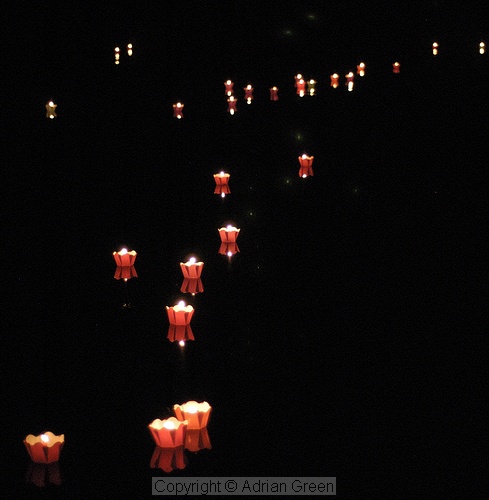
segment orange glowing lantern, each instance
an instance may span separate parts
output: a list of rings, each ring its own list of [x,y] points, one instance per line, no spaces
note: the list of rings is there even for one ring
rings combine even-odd
[[[204,266],[204,262],[197,262],[195,257],[191,257],[186,263],[180,262],[180,267],[182,271],[184,278],[193,279],[201,278],[201,274]]]
[[[302,77],[301,75],[297,75],[297,77],[301,77],[296,80],[296,93],[301,97],[303,97],[305,95],[306,89],[306,82]]]
[[[114,278],[118,280],[123,279],[126,281],[132,278],[138,277],[136,270],[134,266],[117,266],[114,276]]]
[[[156,445],[162,448],[172,448],[185,445],[185,436],[188,423],[186,419],[178,419],[174,417],[169,418],[164,420],[156,419],[148,426]]]
[[[49,431],[37,436],[30,434],[24,439],[24,444],[29,454],[32,461],[38,463],[50,463],[57,462],[59,459],[60,453],[64,445],[64,434],[59,436],[55,435]]]
[[[357,65],[357,74],[361,77],[363,77],[365,74],[365,63],[363,62],[359,62],[361,63]]]
[[[251,102],[253,99],[253,89],[252,85],[248,84],[244,89],[245,93],[245,98],[247,102],[247,104],[251,104]]]
[[[303,178],[314,175],[313,172],[312,166],[314,158],[314,156],[309,156],[305,154],[302,154],[304,155],[298,157],[299,163],[300,163],[299,176]]]
[[[393,73],[398,74],[400,73],[400,63],[398,62],[394,62],[392,66],[393,66]]]
[[[173,105],[173,109],[174,111],[172,116],[178,119],[182,119],[183,117],[183,110],[184,104],[180,103],[182,102],[178,102],[174,104]]]
[[[115,63],[117,66],[120,62],[120,49],[119,47],[115,47],[115,51],[114,49],[115,55]]]
[[[228,97],[233,95],[233,91],[234,83],[230,80],[229,79],[225,82],[224,83],[225,89],[225,93]]]
[[[203,281],[199,278],[184,278],[180,290],[183,293],[189,293],[193,295],[198,293],[202,293],[204,290]]]
[[[234,115],[235,112],[237,112],[236,103],[237,100],[236,99],[232,94],[227,100],[228,104],[228,109],[227,111],[232,115]]]
[[[352,91],[353,90],[354,82],[354,73],[350,71],[349,73],[345,75],[347,88],[348,88],[348,91]]]
[[[201,429],[207,426],[212,408],[206,401],[199,403],[193,400],[181,405],[175,404],[173,407],[174,412],[178,421],[187,421],[187,429]]]
[[[438,53],[438,48],[439,46],[437,42],[433,42],[432,47],[432,51],[433,55],[437,55]]]
[[[219,251],[220,254],[231,256],[240,251],[236,241],[240,231],[240,229],[230,225],[226,226],[228,227],[218,229],[221,240],[221,243]]]
[[[278,87],[274,86],[269,89],[270,91],[270,99],[271,101],[275,101],[279,100],[278,93]]]
[[[190,340],[194,340],[194,336],[190,324],[192,318],[194,313],[194,308],[190,305],[186,306],[184,301],[180,301],[178,304],[172,307],[166,306],[168,319],[170,324],[167,337],[170,342]]]
[[[316,82],[314,79],[310,79],[307,83],[307,91],[311,97],[312,96],[315,95],[316,90],[315,85],[316,87]]]
[[[133,54],[133,46],[130,42],[127,46],[127,52],[128,56],[132,56]]]
[[[479,52],[481,55],[485,53],[485,44],[483,41],[479,43]]]
[[[334,74],[330,75],[330,83],[331,87],[336,88],[338,87],[339,83],[339,75],[336,73],[332,73]]]
[[[157,468],[169,473],[175,470],[181,470],[185,469],[187,462],[184,451],[184,446],[181,446],[169,448],[164,448],[156,446],[150,461],[150,468]]]
[[[230,191],[228,183],[229,182],[230,174],[222,171],[219,173],[213,175],[216,184],[214,194],[218,194],[224,198],[226,194],[230,194]]]
[[[113,256],[117,266],[120,267],[127,267],[134,266],[135,261],[137,254],[135,250],[129,251],[125,248],[124,248],[118,252],[113,251]]]
[[[56,116],[57,118],[56,110],[57,106],[53,101],[49,101],[45,106],[46,110],[46,117],[52,119],[54,119]]]
[[[185,442],[185,449],[192,452],[197,452],[204,449],[212,449],[211,443],[208,432],[207,427],[203,427],[199,429],[188,429],[187,427]]]
[[[60,473],[59,462],[55,462],[51,463],[30,463],[26,475],[26,482],[33,484],[39,488],[43,488],[48,484],[59,486],[62,482]]]

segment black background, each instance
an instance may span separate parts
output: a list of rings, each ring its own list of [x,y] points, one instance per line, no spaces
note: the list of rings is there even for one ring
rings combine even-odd
[[[186,1],[127,5],[106,4],[18,3],[4,13],[2,160],[2,341],[4,398],[3,459],[5,498],[150,498],[151,477],[166,474],[149,466],[154,447],[147,425],[154,419],[171,416],[171,406],[192,399],[208,401],[214,409],[208,428],[213,449],[189,455],[187,467],[172,476],[337,476],[338,494],[351,498],[417,491],[419,483],[429,495],[448,485],[451,492],[479,486],[486,468],[486,449],[483,445],[487,319],[487,91],[489,54],[479,55],[478,45],[488,31],[488,19],[481,5],[454,7],[442,1],[406,7],[389,2],[368,6],[356,2],[242,3]],[[24,479],[30,462],[21,440],[47,430],[66,436],[60,462],[62,485],[37,488]],[[195,307],[192,329],[196,338],[182,349],[168,341],[166,308],[182,298]],[[203,294],[182,296],[180,264],[191,254],[204,261]],[[137,277],[125,283],[114,279],[113,251],[124,246],[137,250]],[[230,260],[219,254],[218,228],[230,222],[240,228],[239,253]],[[317,79],[317,96],[295,95],[294,74]],[[229,171],[231,194],[223,200],[214,194],[214,172]],[[348,93],[343,76],[364,60],[367,74]],[[314,155],[314,177],[300,179],[297,158],[304,152]],[[238,113],[228,115],[223,81],[234,80]],[[45,104],[52,99],[58,106],[56,120],[46,119]],[[173,119],[172,103],[184,102],[184,119]],[[254,102],[247,106],[242,88],[254,85]],[[329,75],[340,73],[340,88],[329,87]],[[279,86],[279,102],[269,101],[270,86]],[[114,46],[121,46],[121,64],[114,65]],[[437,40],[441,52],[434,58],[430,45]],[[401,73],[393,75],[392,62],[401,62]],[[128,42],[135,46],[131,59],[124,50]]]

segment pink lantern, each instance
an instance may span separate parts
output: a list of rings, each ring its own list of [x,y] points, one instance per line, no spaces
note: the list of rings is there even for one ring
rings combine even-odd
[[[173,104],[173,117],[179,119],[183,118],[183,110],[184,104],[178,102],[175,104]]]
[[[162,420],[156,419],[148,426],[156,445],[162,448],[172,448],[185,445],[185,437],[188,421],[184,419],[178,419],[172,416],[170,418]]]
[[[184,446],[181,446],[169,448],[164,448],[156,446],[150,461],[150,467],[160,469],[168,473],[172,472],[175,470],[181,470],[185,469],[187,462],[184,451]]]
[[[135,261],[137,254],[134,250],[130,251],[124,248],[118,252],[113,252],[113,256],[117,266],[125,267],[134,266]]]
[[[218,194],[222,196],[220,197],[225,197],[226,194],[230,194],[230,190],[228,185],[230,174],[221,171],[220,173],[213,175],[216,185],[214,192],[214,194]]]
[[[64,446],[64,434],[59,436],[54,435],[53,433],[49,431],[37,436],[30,434],[24,439],[24,444],[29,454],[32,461],[38,463],[50,463],[57,462],[59,459],[60,453]]]
[[[279,100],[278,93],[278,87],[274,86],[269,89],[270,91],[270,99],[271,101],[275,101]]]
[[[314,175],[313,172],[312,166],[314,158],[314,156],[309,156],[305,154],[302,154],[304,155],[298,157],[299,163],[300,163],[299,176],[303,178]]]
[[[200,429],[207,426],[212,408],[206,401],[199,403],[192,400],[181,405],[175,404],[173,407],[174,412],[178,421],[187,421],[187,429]]]

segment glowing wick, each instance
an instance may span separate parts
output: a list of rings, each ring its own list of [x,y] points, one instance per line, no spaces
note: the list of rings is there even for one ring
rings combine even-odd
[[[40,437],[43,443],[46,444],[49,442],[49,438],[46,434],[42,434]]]
[[[163,425],[163,427],[169,430],[171,430],[175,429],[175,425],[172,421],[168,420],[166,420]]]

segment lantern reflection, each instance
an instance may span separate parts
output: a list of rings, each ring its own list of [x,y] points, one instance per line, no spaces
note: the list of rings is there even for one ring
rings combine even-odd
[[[298,157],[299,163],[300,163],[299,176],[303,178],[314,175],[313,172],[312,166],[314,158],[314,156],[309,156],[305,154],[302,154],[304,155]]]
[[[187,422],[187,430],[194,429],[202,429],[208,425],[209,420],[212,409],[208,402],[204,401],[200,403],[192,400],[180,405],[176,403],[173,407],[174,412],[177,419],[182,422]]]
[[[247,104],[251,104],[251,102],[253,99],[253,89],[252,85],[248,84],[244,89],[245,93],[245,98],[247,102]]]
[[[203,281],[199,278],[184,278],[180,290],[183,293],[189,293],[193,295],[198,293],[202,293],[204,290]]]
[[[339,76],[337,73],[333,73],[330,77],[330,83],[331,87],[336,88],[338,87],[339,83]]]
[[[184,104],[178,102],[174,104],[173,105],[173,109],[174,111],[172,116],[178,119],[182,119],[183,117],[183,110]]]
[[[216,185],[214,190],[214,194],[218,194],[224,198],[226,194],[230,194],[230,189],[228,184],[229,182],[230,174],[222,171],[219,173],[213,175]]]
[[[123,279],[126,281],[132,278],[134,278],[138,277],[136,270],[134,266],[117,266],[114,276],[114,278],[118,280]]]
[[[62,483],[59,462],[55,462],[51,463],[31,463],[28,467],[25,478],[27,483],[31,483],[40,488],[42,488],[50,484],[58,486]]]
[[[165,472],[169,473],[175,470],[184,470],[187,464],[187,459],[184,452],[184,446],[180,446],[171,448],[164,448],[156,446],[150,461],[150,467],[160,469]]]
[[[133,250],[128,252],[127,248],[123,248],[118,252],[113,251],[113,256],[117,266],[126,267],[134,266],[135,260],[136,260],[137,252]]]
[[[52,119],[54,119],[56,116],[57,118],[56,110],[57,106],[53,101],[49,101],[45,106],[46,110],[46,117]]]
[[[236,104],[236,100],[234,96],[231,95],[227,100],[228,104],[228,109],[227,111],[232,115],[234,115],[235,112],[237,112]]]
[[[187,428],[184,447],[189,451],[193,452],[197,452],[204,449],[212,449],[210,438],[208,432],[207,427],[203,427],[199,429],[189,429]]]
[[[38,463],[44,463],[44,464],[56,462],[59,460],[60,453],[64,445],[64,434],[59,436],[55,435],[49,431],[37,436],[30,434],[24,439],[24,444],[32,461]]]
[[[270,99],[271,101],[275,101],[279,100],[278,91],[279,90],[278,87],[274,86],[269,89],[270,93]]]

